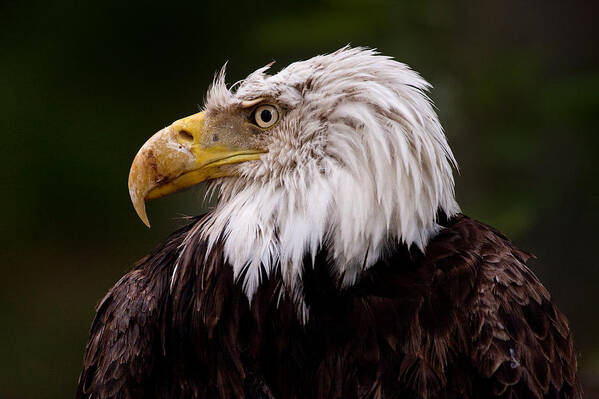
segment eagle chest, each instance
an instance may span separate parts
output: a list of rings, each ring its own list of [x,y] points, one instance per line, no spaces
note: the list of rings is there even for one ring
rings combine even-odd
[[[259,306],[268,306],[260,297],[273,297],[272,286],[266,283],[254,300],[253,314],[257,316],[257,331],[250,328],[245,333],[259,337],[248,345],[252,360],[270,386],[283,397],[294,397],[300,392],[307,397],[386,397],[383,392],[403,393],[409,398],[411,393],[436,392],[456,380],[452,366],[460,361],[458,353],[463,345],[457,323],[468,324],[467,320],[458,314],[457,302],[450,296],[453,291],[464,297],[464,290],[458,286],[463,280],[454,281],[451,288],[444,270],[415,264],[407,252],[402,252],[364,272],[360,282],[352,288],[340,290],[336,281],[329,274],[325,256],[318,256],[315,265],[306,265],[303,288],[305,304],[310,316],[304,325],[296,316],[296,305],[290,300],[279,301],[274,308],[263,310]]]

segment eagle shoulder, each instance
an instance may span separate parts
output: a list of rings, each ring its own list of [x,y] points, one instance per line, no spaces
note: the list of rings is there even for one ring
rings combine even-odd
[[[463,310],[458,315],[457,328],[472,367],[479,378],[473,380],[473,391],[496,397],[525,397],[538,398],[553,397],[574,398],[580,396],[580,388],[576,376],[577,364],[572,335],[565,317],[552,301],[550,294],[526,264],[531,255],[515,247],[505,236],[489,226],[460,215],[452,226],[442,233],[440,239],[433,242],[429,260],[442,269],[444,263],[454,264],[450,271],[455,277],[447,280],[449,291],[463,297],[455,303]],[[470,276],[466,285],[463,276]]]
[[[165,296],[168,292],[169,281],[177,258],[177,249],[192,223],[174,233],[151,253],[136,263],[135,267],[114,285],[97,306],[85,352],[82,371],[79,377],[77,398],[142,397],[148,393],[147,389],[153,385],[153,374],[164,351],[160,332],[166,304]]]

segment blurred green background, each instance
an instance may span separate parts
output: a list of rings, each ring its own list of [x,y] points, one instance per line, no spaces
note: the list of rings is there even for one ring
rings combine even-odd
[[[599,224],[596,151],[599,143],[599,33],[596,22],[599,8],[596,2],[496,1],[469,2],[415,1],[301,1],[289,2],[225,1],[153,4],[107,0],[100,2],[3,2],[0,6],[0,118],[2,173],[0,251],[2,270],[0,297],[0,398],[60,398],[73,396],[95,304],[132,264],[182,222],[181,215],[198,214],[203,210],[201,188],[151,203],[148,211],[154,226],[149,230],[138,220],[129,201],[126,184],[130,164],[138,148],[153,132],[197,110],[215,70],[229,59],[228,82],[234,82],[274,59],[275,70],[290,62],[337,49],[347,43],[374,47],[412,66],[434,85],[432,95],[461,168],[457,180],[457,195],[464,212],[495,226],[540,258],[531,265],[571,321],[580,355],[581,371],[589,398],[597,389],[599,374],[599,277],[597,228]]]

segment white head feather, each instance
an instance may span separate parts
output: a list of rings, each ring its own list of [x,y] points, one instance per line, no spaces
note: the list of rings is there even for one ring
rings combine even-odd
[[[268,135],[268,152],[259,160],[239,164],[239,176],[215,180],[220,195],[217,207],[198,226],[198,232],[213,245],[219,238],[224,240],[225,257],[233,267],[236,278],[242,276],[245,293],[251,298],[265,274],[269,275],[279,268],[288,291],[300,296],[303,263],[306,256],[313,258],[322,246],[327,246],[339,277],[346,286],[355,283],[361,272],[375,263],[389,244],[402,243],[409,247],[414,245],[424,250],[428,240],[440,230],[435,218],[439,209],[450,217],[460,211],[454,196],[452,168],[456,164],[436,114],[425,92],[431,86],[406,65],[367,49],[346,47],[333,53],[294,63],[272,76],[265,73],[269,66],[259,69],[240,82],[235,93],[224,84],[224,67],[209,91],[206,106],[208,112],[225,112],[229,108],[260,97],[271,99],[285,111],[280,122]]]

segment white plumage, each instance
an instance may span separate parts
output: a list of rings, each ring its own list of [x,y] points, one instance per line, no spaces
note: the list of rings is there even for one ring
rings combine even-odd
[[[345,47],[333,53],[294,63],[272,76],[265,73],[271,65],[259,69],[237,84],[236,92],[225,85],[224,68],[214,81],[206,101],[206,112],[222,112],[245,101],[266,98],[279,105],[284,112],[281,121],[267,136],[267,152],[259,160],[238,164],[240,176],[216,179],[213,184],[219,195],[218,205],[183,245],[194,244],[200,234],[213,244],[222,237],[225,243],[225,256],[233,267],[236,278],[243,276],[244,291],[251,299],[263,277],[280,268],[287,291],[300,297],[303,257],[314,256],[322,243],[331,249],[336,271],[346,286],[354,283],[362,270],[377,262],[389,242],[399,242],[425,249],[427,242],[439,230],[435,217],[440,209],[449,217],[460,211],[454,196],[453,168],[456,164],[436,114],[426,93],[430,85],[406,65],[368,49]]]

